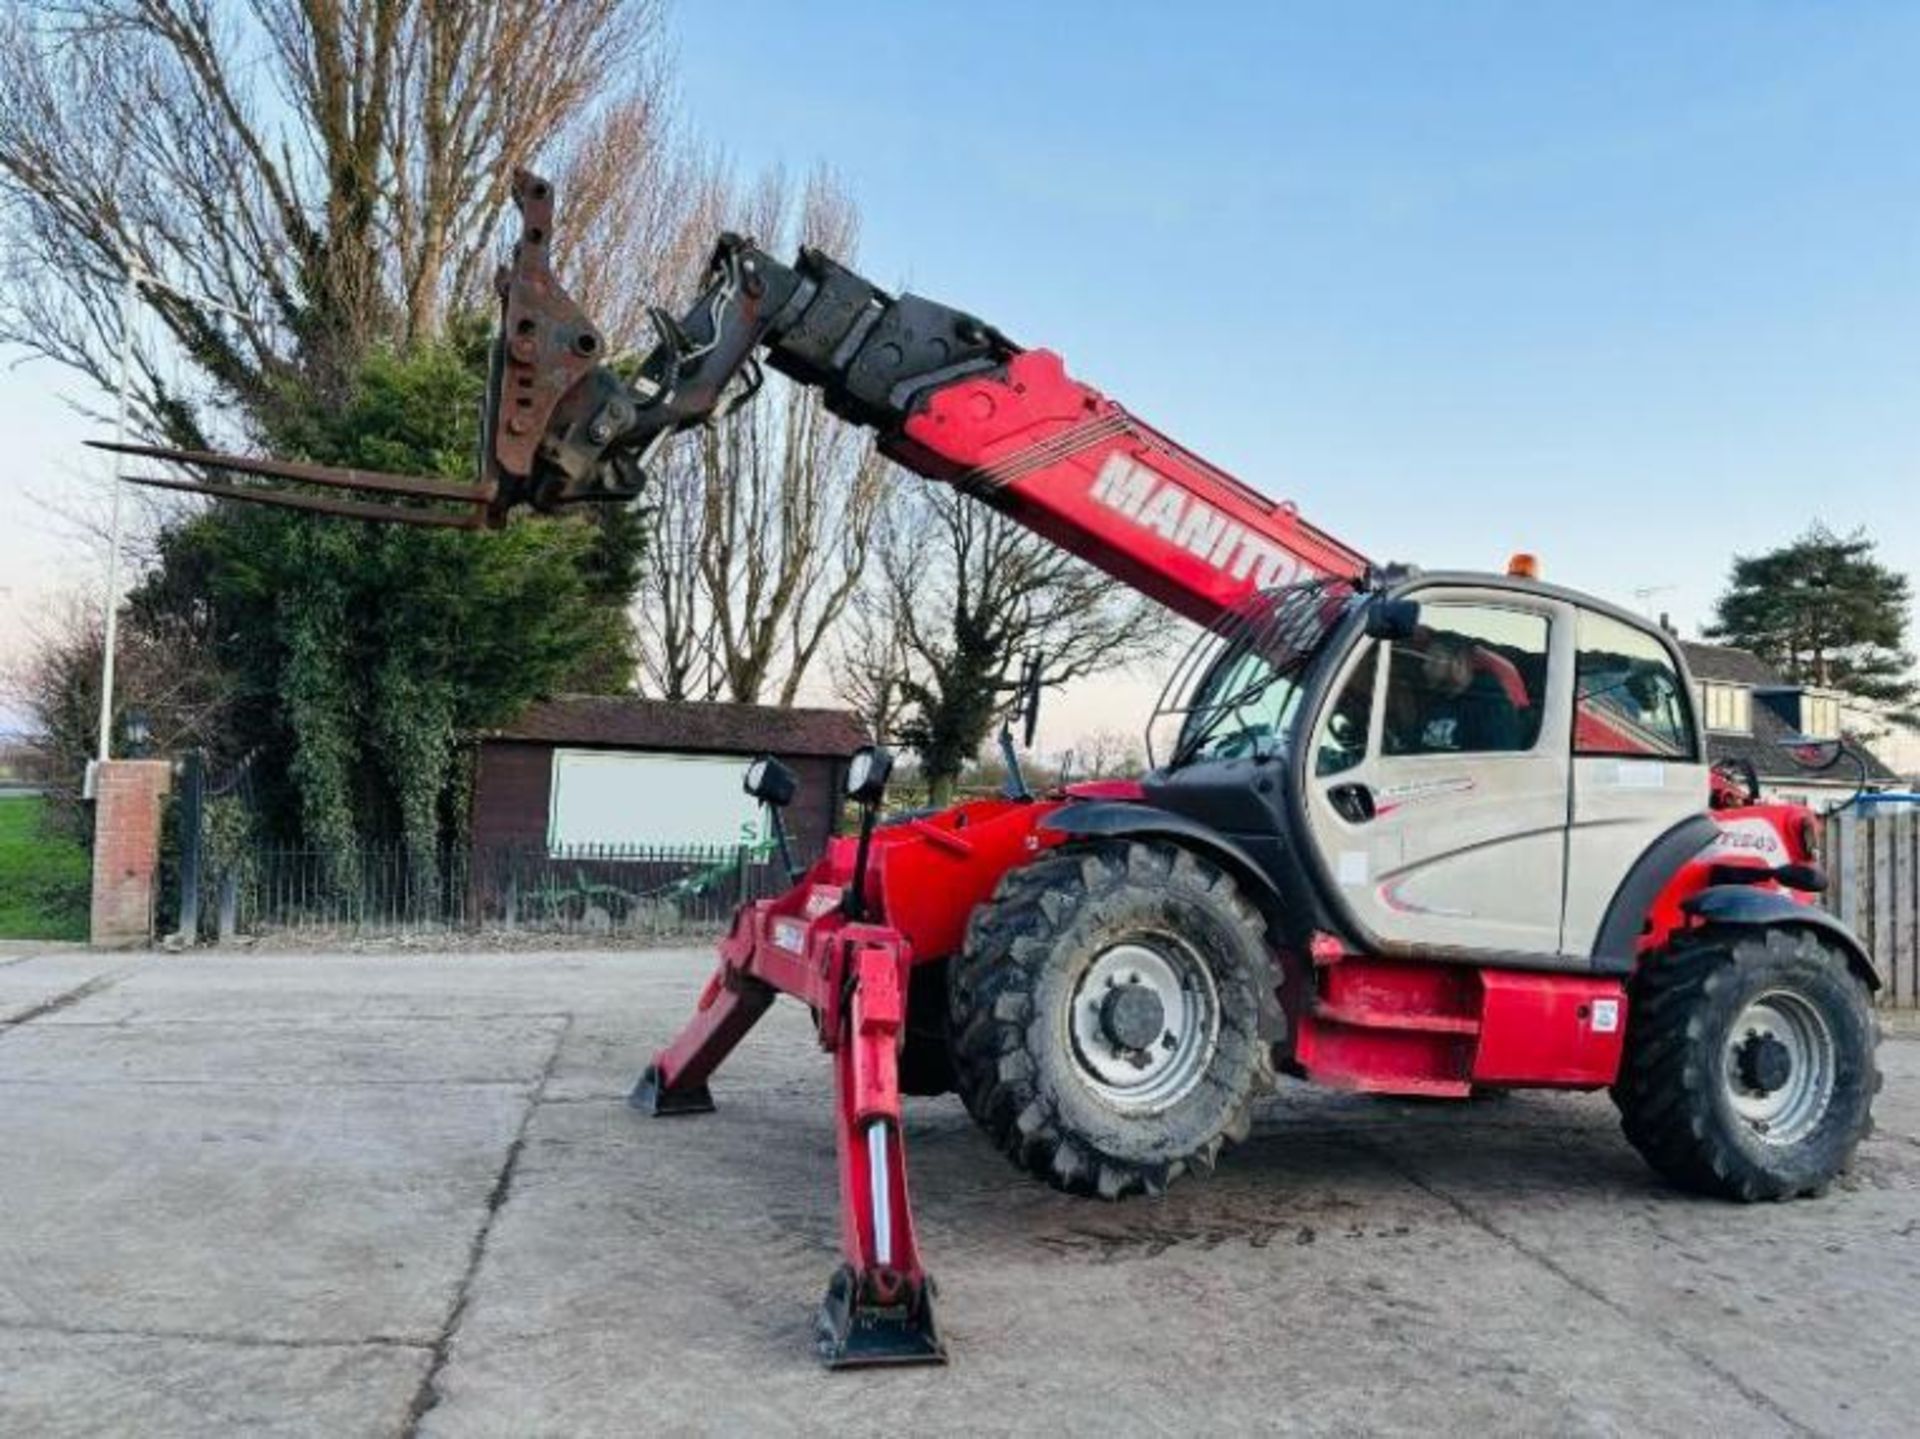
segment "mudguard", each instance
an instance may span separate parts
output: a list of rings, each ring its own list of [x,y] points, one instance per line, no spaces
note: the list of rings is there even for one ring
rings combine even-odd
[[[1155,806],[1127,801],[1067,804],[1040,821],[1039,829],[1072,836],[1128,838],[1167,838],[1211,858],[1232,874],[1270,926],[1279,931],[1287,911],[1281,892],[1254,857],[1232,839],[1201,822]]]
[[[1848,964],[1873,993],[1882,988],[1882,980],[1867,947],[1843,922],[1825,910],[1799,901],[1782,891],[1743,884],[1724,884],[1707,887],[1683,902],[1682,909],[1700,922],[1722,926],[1754,927],[1791,926],[1814,930],[1834,941],[1847,956]]]
[[[1708,814],[1700,813],[1681,820],[1654,841],[1624,876],[1604,913],[1593,947],[1593,967],[1600,973],[1631,974],[1637,963],[1640,944],[1649,913],[1660,895],[1685,866],[1715,841],[1721,831]]]

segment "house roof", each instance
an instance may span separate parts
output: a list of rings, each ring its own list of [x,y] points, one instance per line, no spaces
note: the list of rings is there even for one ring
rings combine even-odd
[[[1707,731],[1708,754],[1711,762],[1745,759],[1764,782],[1852,787],[1856,781],[1855,767],[1843,761],[1829,771],[1815,774],[1797,764],[1782,742],[1793,732],[1781,714],[1758,694],[1749,706],[1751,733],[1739,734]],[[1771,667],[1751,652],[1731,647],[1681,640],[1680,644],[1695,679],[1746,685],[1757,690],[1794,690]],[[1866,760],[1868,780],[1875,783],[1895,782],[1899,777],[1856,737],[1848,735],[1848,748]]]
[[[1763,687],[1780,686],[1783,682],[1781,676],[1752,652],[1732,647],[1681,639],[1680,644],[1694,678]]]
[[[864,726],[855,714],[846,710],[650,700],[632,696],[565,696],[534,704],[510,724],[482,734],[483,740],[714,753],[843,756],[869,741]]]

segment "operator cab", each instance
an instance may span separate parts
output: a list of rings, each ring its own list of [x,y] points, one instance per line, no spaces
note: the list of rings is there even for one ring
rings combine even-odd
[[[1148,802],[1209,826],[1261,868],[1302,928],[1330,930],[1370,953],[1586,969],[1600,946],[1607,907],[1657,840],[1705,811],[1709,783],[1683,659],[1670,635],[1600,601],[1520,576],[1409,573],[1370,590],[1346,581],[1321,581],[1269,592],[1194,647],[1156,711],[1154,738],[1173,732],[1146,784]]]

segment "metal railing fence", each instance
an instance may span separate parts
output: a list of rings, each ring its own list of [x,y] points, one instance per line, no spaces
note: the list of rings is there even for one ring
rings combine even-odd
[[[559,850],[523,845],[450,848],[426,858],[395,844],[361,844],[345,850],[253,845],[227,864],[209,866],[201,878],[199,937],[208,940],[277,936],[349,939],[478,933],[581,934],[634,940],[722,932],[739,903],[777,893],[788,885],[785,872],[768,846],[725,847],[583,846]]]

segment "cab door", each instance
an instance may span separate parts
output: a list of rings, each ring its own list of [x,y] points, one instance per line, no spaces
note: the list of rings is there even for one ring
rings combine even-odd
[[[1306,807],[1312,836],[1330,878],[1368,939],[1380,949],[1553,957],[1560,949],[1570,790],[1569,731],[1573,612],[1561,601],[1521,591],[1418,591],[1419,619],[1413,634],[1401,639],[1363,642],[1349,660],[1309,738]]]
[[[1584,607],[1577,612],[1574,711],[1572,729],[1573,808],[1567,861],[1566,910],[1561,946],[1564,955],[1590,956],[1606,909],[1633,866],[1660,837],[1678,823],[1708,810],[1709,768],[1701,755],[1690,690],[1670,645],[1645,628]]]

